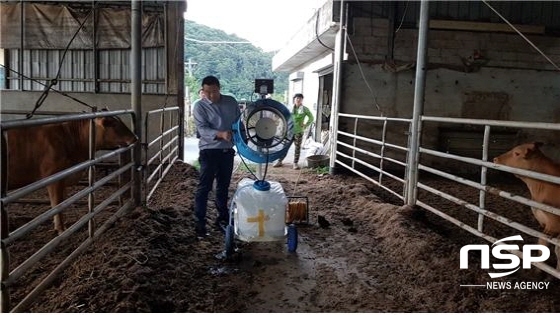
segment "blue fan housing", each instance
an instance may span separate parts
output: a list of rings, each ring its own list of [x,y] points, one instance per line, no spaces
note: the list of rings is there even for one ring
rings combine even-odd
[[[233,123],[233,140],[237,148],[237,153],[251,161],[258,163],[267,163],[284,157],[287,153],[293,140],[293,121],[290,112],[286,106],[281,103],[271,99],[259,99],[247,107],[238,120]],[[261,116],[274,116],[284,128],[269,139],[262,139],[255,135],[254,128],[255,130],[254,121]]]

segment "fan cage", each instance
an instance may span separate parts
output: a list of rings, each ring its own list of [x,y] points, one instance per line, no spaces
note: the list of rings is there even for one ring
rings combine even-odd
[[[234,136],[233,138],[240,155],[254,162],[261,163],[267,163],[285,156],[293,140],[293,121],[289,110],[282,104],[276,101],[269,99],[261,99],[248,106],[242,113],[237,121],[233,124]]]

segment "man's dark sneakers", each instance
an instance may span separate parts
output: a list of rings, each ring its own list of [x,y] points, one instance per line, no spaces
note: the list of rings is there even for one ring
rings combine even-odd
[[[196,235],[198,240],[201,240],[209,236],[210,235],[206,230],[205,228],[198,228],[198,226],[195,230]]]
[[[207,232],[205,233],[197,233],[197,238],[198,240],[202,240],[210,236],[211,235]]]

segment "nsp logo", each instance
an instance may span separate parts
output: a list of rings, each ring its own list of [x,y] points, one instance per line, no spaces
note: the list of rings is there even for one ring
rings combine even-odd
[[[507,253],[508,250],[519,250],[519,245],[505,244],[506,241],[523,241],[523,238],[519,235],[515,235],[498,240],[492,244],[492,254],[495,258],[503,260],[509,260],[509,263],[496,263],[492,264],[492,268],[499,270],[511,270],[506,272],[489,272],[490,278],[497,278],[509,275],[517,271],[520,267],[520,258],[516,255],[511,253]],[[550,251],[547,246],[541,245],[528,244],[523,246],[522,254],[523,262],[523,269],[530,269],[531,263],[534,262],[542,262],[547,260],[550,256]],[[481,254],[481,269],[490,269],[490,245],[466,245],[461,248],[460,253],[460,269],[468,269],[468,251],[480,250]],[[538,255],[532,256],[534,250],[540,252]]]

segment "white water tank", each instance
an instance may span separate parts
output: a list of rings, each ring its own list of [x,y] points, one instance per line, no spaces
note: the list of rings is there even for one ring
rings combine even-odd
[[[234,229],[236,236],[239,240],[250,242],[257,242],[276,241],[285,239],[286,233],[286,228],[285,219],[288,200],[280,183],[273,181],[257,181],[247,178],[243,178],[239,183],[235,194],[233,198],[234,216]]]

